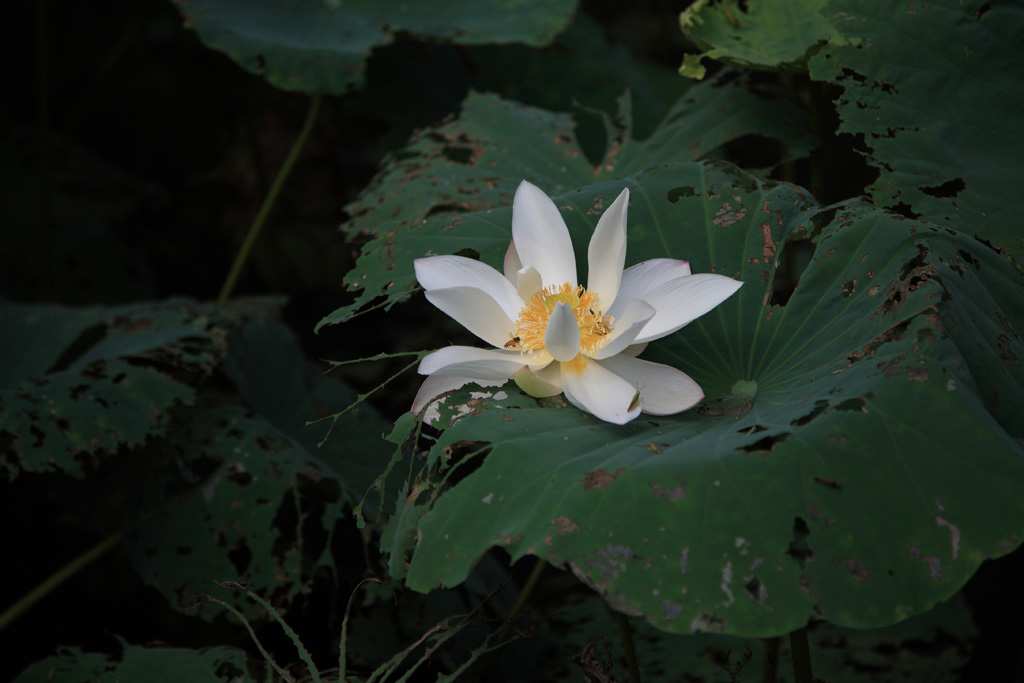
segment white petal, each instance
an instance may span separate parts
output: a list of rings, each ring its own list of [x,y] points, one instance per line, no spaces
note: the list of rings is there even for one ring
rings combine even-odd
[[[429,257],[415,260],[414,265],[416,277],[422,287],[428,292],[437,289],[466,286],[481,289],[492,297],[501,307],[509,318],[516,319],[524,304],[519,298],[514,285],[491,267],[473,259],[451,255]]]
[[[580,344],[580,333],[579,326],[572,308],[567,303],[559,301],[555,306],[549,318],[545,333],[545,348],[555,360],[564,362],[572,360],[579,354]]]
[[[676,368],[635,358],[621,354],[599,362],[604,368],[623,378],[632,386],[637,387],[640,393],[640,406],[644,413],[656,415],[669,415],[691,408],[703,399],[704,394],[700,387],[688,376]]]
[[[504,259],[503,268],[505,277],[515,286],[517,283],[517,272],[523,268],[522,264],[515,246],[515,241],[511,240]]]
[[[459,286],[426,291],[425,296],[434,305],[481,339],[498,348],[502,348],[512,337],[516,328],[514,323],[492,297],[483,290],[468,286]]]
[[[562,378],[563,391],[567,399],[575,405],[605,421],[617,424],[624,424],[638,416],[641,411],[639,404],[633,405],[637,389],[634,385],[606,368],[596,361],[587,360],[583,370],[579,372],[571,371],[563,367]]]
[[[440,416],[435,403],[445,401],[442,395],[460,388],[466,384],[475,383],[484,386],[500,386],[508,380],[489,381],[470,378],[440,375],[431,375],[424,380],[415,398],[410,412],[417,415],[425,407],[429,405],[427,412],[424,416],[424,420],[428,424],[437,420]]]
[[[550,397],[562,393],[562,389],[560,376],[561,372],[559,363],[553,362],[544,368],[537,371],[525,368],[516,373],[513,378],[517,385],[528,395],[538,398]]]
[[[523,356],[517,352],[500,349],[485,349],[461,346],[453,346],[443,348],[423,358],[418,368],[419,375],[441,375],[457,377],[472,377],[474,381],[481,380],[489,381],[507,379],[511,377],[525,365]]]
[[[656,313],[654,307],[641,300],[634,300],[628,305],[620,318],[615,321],[615,327],[609,335],[610,339],[592,358],[598,359],[604,359],[622,352],[633,343],[647,323]]]
[[[517,292],[521,300],[525,302],[535,294],[542,289],[542,280],[538,271],[532,267],[526,267],[519,270],[517,274]]]
[[[629,198],[629,188],[623,190],[613,203],[605,210],[598,222],[590,242],[588,252],[588,281],[587,290],[598,294],[601,310],[607,310],[615,300],[621,283],[626,252],[626,216]]]
[[[674,259],[660,258],[648,260],[632,266],[624,271],[618,293],[614,301],[605,313],[618,317],[630,301],[637,299],[646,300],[646,294],[670,280],[690,274],[690,267],[688,262]]]
[[[643,342],[658,339],[679,329],[714,308],[738,290],[744,283],[721,275],[703,273],[673,279],[645,295],[643,299],[656,308],[657,313],[647,324],[636,341]]]
[[[527,181],[523,181],[518,188],[513,203],[512,231],[517,251],[524,266],[532,266],[541,274],[544,287],[568,283],[577,285],[575,258],[568,230],[556,206],[541,190]]]
[[[636,358],[638,356],[647,348],[648,344],[647,341],[643,343],[636,343],[628,347],[621,352],[624,355]]]

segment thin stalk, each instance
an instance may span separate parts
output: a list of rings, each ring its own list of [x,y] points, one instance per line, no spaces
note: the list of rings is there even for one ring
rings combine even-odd
[[[623,647],[627,665],[630,683],[640,683],[641,680],[628,616],[620,612],[616,612],[616,616],[620,631],[620,637]]]
[[[321,95],[317,94],[312,96],[309,110],[301,130],[281,167],[252,224],[225,280],[217,299],[221,303],[226,302],[232,293],[242,270],[255,243],[272,209],[276,203],[278,196],[308,139],[316,121],[320,107]]]
[[[778,676],[778,659],[781,641],[781,637],[774,637],[765,640],[765,656],[762,669],[762,683],[776,683]]]
[[[117,545],[122,539],[122,533],[119,531],[106,538],[67,564],[38,585],[0,615],[0,631],[2,631],[37,602],[55,590],[64,582]]]
[[[547,564],[546,560],[539,558],[538,559],[531,573],[519,594],[508,616],[506,625],[500,630],[494,642],[501,643],[506,640],[512,628],[512,625],[524,610],[532,593],[540,579]]]
[[[807,637],[807,632],[806,627],[797,630],[790,633],[790,642],[793,662],[794,676],[795,683],[813,683],[813,676],[811,667],[809,647]]]

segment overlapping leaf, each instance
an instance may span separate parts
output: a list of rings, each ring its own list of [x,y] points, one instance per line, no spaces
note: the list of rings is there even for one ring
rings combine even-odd
[[[62,648],[58,654],[35,663],[26,669],[15,679],[15,683],[34,683],[41,680],[56,683],[78,683],[82,681],[92,681],[102,683],[118,681],[149,681],[163,683],[213,683],[217,682],[248,683],[261,680],[249,671],[250,666],[244,651],[227,647],[217,647],[201,650],[178,648],[126,645],[119,659],[99,653],[85,652],[78,648]]]
[[[746,282],[738,295],[682,331],[655,344],[644,356],[680,367],[696,379],[709,395],[702,409],[675,416],[639,419],[623,427],[606,424],[560,401],[534,401],[508,385],[504,398],[454,402],[445,414],[457,417],[430,451],[429,464],[443,469],[461,453],[480,467],[446,491],[431,473],[413,488],[419,517],[407,583],[418,591],[461,582],[484,550],[500,544],[515,558],[532,553],[571,567],[620,610],[642,614],[659,628],[675,632],[716,631],[755,637],[791,631],[817,615],[841,626],[868,628],[891,624],[930,607],[959,590],[984,558],[999,556],[1018,545],[1024,475],[1021,425],[1008,408],[987,409],[987,395],[1020,397],[1024,287],[1007,262],[972,238],[855,203],[822,210],[793,185],[766,185],[726,164],[679,164],[555,197],[578,244],[584,243],[598,218],[590,208],[612,199],[626,183],[631,189],[629,263],[660,256],[689,259],[695,272],[720,272]],[[462,243],[494,264],[485,235],[509,216],[495,213],[460,216]],[[790,297],[779,271],[801,243],[813,239],[813,258]],[[1005,350],[993,358],[985,349]]]
[[[836,104],[843,120],[840,130],[863,135],[870,163],[879,169],[879,177],[870,190],[877,204],[890,207],[902,204],[925,219],[984,239],[1019,263],[1024,256],[1024,238],[1019,224],[1024,204],[1017,186],[1024,173],[1019,122],[1024,114],[1024,51],[1019,37],[1024,29],[1024,8],[1018,4],[952,0],[923,3],[864,3],[853,0],[832,0],[826,5],[825,16],[848,40],[848,44],[823,48],[810,62],[811,78],[839,83],[846,91]]]
[[[55,306],[7,304],[0,308],[0,374],[5,380],[0,391],[0,435],[4,436],[0,470],[12,477],[20,471],[64,471],[80,477],[83,461],[103,453],[116,452],[120,446],[135,447],[164,430],[168,423],[167,410],[178,403],[191,401],[194,391],[183,379],[208,373],[224,354],[224,340],[236,313],[181,300],[154,304],[139,304],[114,308],[73,309]]]
[[[187,23],[207,46],[225,53],[247,70],[262,76],[274,85],[286,90],[341,94],[362,84],[366,60],[373,49],[391,43],[399,30],[421,37],[444,40],[466,45],[519,42],[535,46],[545,45],[570,22],[577,0],[519,0],[479,0],[402,2],[398,0],[295,0],[289,3],[278,0],[175,0]]]
[[[145,495],[145,523],[126,540],[129,557],[144,581],[158,588],[180,610],[209,619],[222,612],[220,606],[203,603],[202,596],[214,592],[219,582],[236,580],[282,609],[311,586],[316,575],[335,572],[331,543],[345,508],[362,497],[380,471],[388,448],[379,437],[387,425],[368,405],[333,422],[334,438],[322,450],[317,447],[328,425],[306,426],[311,421],[349,406],[356,392],[308,364],[294,335],[278,320],[254,320],[232,335],[223,367],[252,412],[234,406],[181,417],[161,446],[149,452],[151,493]],[[241,592],[221,592],[217,595],[251,618],[266,616],[262,608]],[[165,463],[165,470],[157,471],[155,463]]]
[[[707,69],[700,63],[703,58],[716,59],[731,64],[754,68],[798,68],[806,70],[807,52],[819,42],[839,38],[820,12],[826,0],[761,0],[747,4],[734,0],[721,0],[713,4],[708,0],[697,0],[680,14],[680,24],[685,35],[705,52],[695,55],[686,55],[680,74],[701,80]]]
[[[355,311],[384,294],[388,306],[406,295],[414,285],[412,260],[427,253],[450,253],[469,243],[490,262],[508,246],[508,215],[496,213],[493,228],[477,231],[478,222],[464,224],[456,218],[447,224],[420,225],[427,217],[510,206],[514,189],[525,178],[556,194],[600,180],[621,177],[661,164],[707,158],[727,143],[749,134],[777,138],[787,147],[782,159],[805,155],[810,144],[799,113],[790,106],[753,95],[742,79],[720,78],[695,86],[677,102],[651,137],[643,141],[633,140],[628,97],[622,99],[620,117],[608,123],[608,143],[603,162],[593,169],[574,140],[572,118],[493,97],[471,93],[458,120],[420,134],[376,177],[362,197],[346,207],[352,218],[344,229],[356,240],[370,239],[354,269],[345,276],[349,287],[362,289],[356,301],[325,318],[319,325],[342,323]]]

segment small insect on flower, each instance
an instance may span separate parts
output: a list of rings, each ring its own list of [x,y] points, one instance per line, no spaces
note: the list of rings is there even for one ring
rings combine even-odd
[[[632,399],[629,405],[627,412],[631,412],[640,405],[641,401],[641,395],[639,390],[637,390]]]
[[[518,347],[522,339],[518,336],[513,336],[504,344],[504,348],[509,349]]]
[[[590,314],[599,320],[591,327],[591,333],[601,336],[607,335],[612,331],[613,327],[610,317],[604,316],[602,312],[595,313],[593,309],[589,309]]]

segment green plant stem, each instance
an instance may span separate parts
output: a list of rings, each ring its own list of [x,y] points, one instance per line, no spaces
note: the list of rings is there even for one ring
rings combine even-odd
[[[71,577],[114,547],[122,540],[122,532],[116,532],[101,541],[50,576],[0,615],[0,631],[2,631],[37,602],[52,592]]]
[[[762,683],[776,683],[777,679],[778,665],[778,659],[781,641],[781,637],[774,637],[765,640],[765,655],[762,670]]]
[[[233,263],[217,298],[218,303],[224,303],[230,298],[241,272],[256,241],[286,181],[309,137],[318,116],[321,102],[321,95],[317,94],[312,96],[309,109],[301,131],[292,146],[258,212]]]
[[[531,573],[519,594],[508,616],[506,625],[502,628],[495,639],[494,643],[501,643],[505,641],[512,628],[512,625],[524,610],[528,601],[547,565],[547,561],[539,557]]]
[[[813,683],[813,676],[811,667],[809,647],[806,628],[802,628],[790,633],[790,643],[793,662],[794,676],[795,683]]]
[[[625,614],[620,612],[616,612],[616,618],[618,622],[622,644],[627,664],[629,679],[630,683],[640,683],[641,680],[629,621],[629,617]]]

